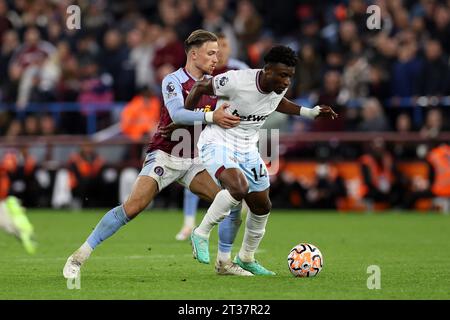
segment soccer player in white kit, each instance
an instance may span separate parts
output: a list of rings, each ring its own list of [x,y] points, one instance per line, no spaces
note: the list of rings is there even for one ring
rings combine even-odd
[[[272,48],[264,58],[265,64],[263,69],[236,70],[224,73],[207,80],[197,82],[186,99],[186,107],[194,106],[202,95],[215,95],[219,97],[218,104],[227,103],[231,106],[226,110],[232,114],[240,117],[240,125],[230,129],[223,129],[215,125],[209,125],[202,131],[198,144],[199,155],[208,172],[223,188],[216,196],[200,225],[192,231],[191,237],[194,256],[200,263],[209,263],[209,234],[213,227],[226,217],[233,208],[245,200],[249,208],[243,242],[240,250],[234,261],[244,269],[256,275],[274,275],[275,273],[265,268],[255,260],[254,255],[263,237],[271,208],[269,196],[269,179],[266,166],[259,154],[257,147],[259,129],[271,113],[275,111],[293,115],[300,115],[313,119],[319,116],[334,119],[338,115],[328,106],[317,106],[311,109],[299,106],[284,97],[295,71],[297,56],[293,50],[285,46],[277,46]]]

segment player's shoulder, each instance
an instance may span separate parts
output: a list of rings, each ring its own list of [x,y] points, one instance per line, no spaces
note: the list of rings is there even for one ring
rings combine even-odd
[[[250,80],[254,78],[260,69],[244,69],[242,70],[231,70],[226,72],[222,74],[217,75],[216,78],[220,79],[223,77],[231,78],[230,77],[239,82],[242,82]]]
[[[189,78],[185,72],[184,72],[183,68],[179,68],[179,69],[165,76],[163,80],[163,83],[167,84],[171,83],[175,85],[176,84],[180,84],[180,85],[189,80]]]

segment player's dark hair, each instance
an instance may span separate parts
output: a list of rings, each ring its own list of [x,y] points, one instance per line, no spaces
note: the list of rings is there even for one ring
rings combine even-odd
[[[290,48],[286,46],[278,45],[280,46],[276,46],[272,47],[270,51],[264,56],[264,60],[265,64],[276,63],[280,63],[284,64],[289,67],[293,67],[297,66],[298,58],[295,52]]]
[[[217,42],[218,40],[217,36],[213,33],[205,30],[199,29],[194,31],[193,31],[185,41],[184,43],[185,47],[185,52],[188,53],[192,47],[199,47],[203,45],[203,43],[211,41]]]

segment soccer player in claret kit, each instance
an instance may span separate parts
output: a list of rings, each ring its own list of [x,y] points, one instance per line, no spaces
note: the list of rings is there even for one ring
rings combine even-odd
[[[200,225],[192,231],[191,237],[194,256],[202,263],[209,263],[209,235],[213,227],[227,216],[231,210],[245,200],[249,208],[242,246],[234,261],[244,269],[255,275],[274,275],[274,273],[264,267],[255,259],[254,255],[265,233],[265,228],[271,208],[269,196],[269,179],[266,166],[259,154],[257,146],[259,129],[273,111],[294,115],[300,115],[312,119],[319,117],[334,119],[338,116],[329,106],[317,106],[311,109],[299,106],[283,97],[287,91],[297,63],[297,56],[289,47],[277,46],[272,48],[264,58],[265,64],[264,69],[254,69],[231,71],[198,82],[190,92],[186,100],[186,107],[195,106],[203,95],[215,95],[219,97],[218,104],[230,103],[227,112],[240,117],[241,123],[234,128],[223,129],[215,125],[208,125],[201,133],[198,144],[200,158],[210,174],[223,189],[216,196]]]
[[[65,278],[71,279],[79,277],[81,267],[99,244],[111,236],[146,208],[158,193],[170,184],[176,181],[185,186],[202,198],[211,202],[220,190],[203,166],[198,158],[191,158],[194,154],[194,148],[189,148],[188,154],[173,154],[179,142],[163,138],[162,128],[168,126],[171,122],[186,125],[214,123],[225,129],[235,126],[239,123],[239,118],[226,113],[223,105],[214,111],[207,110],[215,108],[216,99],[209,97],[204,97],[195,104],[197,111],[207,111],[202,113],[184,109],[184,100],[196,81],[212,73],[217,62],[217,54],[218,50],[217,37],[212,33],[202,30],[195,30],[185,42],[187,61],[185,68],[181,68],[165,77],[162,84],[165,108],[162,109],[159,127],[149,146],[143,167],[132,189],[130,196],[123,204],[112,209],[106,213],[84,243],[68,258],[62,272]],[[228,264],[223,266],[217,273],[247,276],[253,275],[230,261]],[[192,135],[190,141],[194,142]],[[235,238],[228,240],[232,242]],[[186,149],[182,148],[181,153]]]
[[[240,70],[250,68],[244,62],[230,57],[231,53],[231,47],[229,41],[224,33],[218,33],[217,36],[218,37],[219,51],[217,55],[218,58],[218,62],[215,69],[212,76],[232,70]],[[195,226],[195,221],[197,209],[198,209],[199,197],[194,194],[187,188],[185,187],[183,207],[183,213],[184,217],[183,226],[176,236],[176,240],[183,241],[190,238],[190,234]],[[222,223],[219,224],[219,233],[220,235],[224,234],[231,224],[240,224],[240,213],[236,210]],[[226,251],[230,250],[228,243],[223,243],[219,240],[219,250]],[[239,214],[234,217],[234,213]]]

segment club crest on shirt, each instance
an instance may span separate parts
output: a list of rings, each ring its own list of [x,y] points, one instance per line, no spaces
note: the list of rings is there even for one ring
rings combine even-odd
[[[169,98],[176,96],[178,94],[175,91],[175,84],[174,86],[173,82],[169,82],[166,87],[167,95],[168,99]]]

